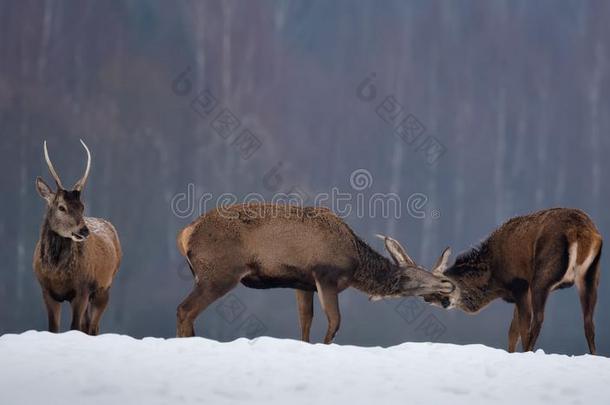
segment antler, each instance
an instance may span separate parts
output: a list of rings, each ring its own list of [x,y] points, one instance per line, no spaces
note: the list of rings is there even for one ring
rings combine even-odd
[[[440,257],[437,260],[432,270],[432,273],[438,275],[443,275],[444,271],[447,269],[449,256],[451,255],[451,248],[447,247],[442,253]]]
[[[50,159],[49,154],[47,148],[46,139],[44,142],[44,149],[45,159],[49,170],[57,185],[59,189],[64,189],[59,176],[55,170],[53,165]]]
[[[384,240],[386,248],[393,258],[395,260],[396,264],[401,265],[401,264],[415,266],[416,264],[414,260],[407,254],[405,249],[401,246],[399,242],[392,238],[381,234],[374,235],[379,238]]]
[[[75,184],[74,189],[78,191],[82,191],[86,183],[87,179],[89,175],[91,163],[91,155],[89,150],[85,143],[84,143],[82,139],[80,139],[81,144],[82,144],[86,151],[87,155],[87,164],[85,172],[82,178]]]

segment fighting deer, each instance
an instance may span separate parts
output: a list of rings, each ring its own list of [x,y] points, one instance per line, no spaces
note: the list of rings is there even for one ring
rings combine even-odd
[[[451,292],[454,288],[451,282],[433,275],[416,264],[395,240],[385,237],[385,245],[393,260],[389,260],[375,251],[355,234],[348,225],[326,208],[264,204],[244,204],[213,210],[201,216],[178,234],[177,241],[179,251],[185,258],[195,278],[194,289],[177,308],[177,337],[194,336],[193,323],[198,314],[241,282],[245,286],[258,289],[279,288],[291,288],[296,290],[302,340],[308,342],[313,314],[313,294],[317,291],[321,306],[328,319],[328,327],[324,342],[331,343],[340,326],[338,294],[350,286],[359,289],[374,298],[410,296],[428,294],[436,291]]]
[[[99,334],[99,322],[109,300],[109,291],[114,277],[118,270],[122,254],[118,236],[112,224],[106,220],[83,216],[84,206],[81,200],[81,194],[89,175],[91,164],[91,154],[85,143],[80,140],[87,154],[87,163],[84,175],[75,185],[72,190],[65,189],[49,157],[46,141],[44,143],[44,155],[49,170],[56,184],[57,189],[54,193],[41,177],[37,177],[36,182],[37,191],[46,202],[46,211],[41,228],[40,237],[35,249],[33,260],[34,271],[41,286],[44,302],[47,310],[49,331],[58,333],[60,325],[61,303],[68,300],[71,304],[72,312],[71,329],[94,335]]]
[[[591,353],[596,354],[593,317],[600,274],[599,266],[602,249],[602,238],[591,219],[582,211],[577,209],[553,208],[510,219],[496,230],[478,246],[458,256],[450,268],[437,267],[432,273],[450,279],[457,288],[450,294],[439,293],[423,296],[426,301],[445,308],[457,307],[469,313],[476,313],[497,297],[515,305],[514,313],[508,335],[508,351],[513,353],[520,338],[524,352],[533,350],[544,319],[544,310],[548,295],[555,290],[569,287],[576,283],[583,314],[585,335]],[[449,256],[448,248],[442,255]]]

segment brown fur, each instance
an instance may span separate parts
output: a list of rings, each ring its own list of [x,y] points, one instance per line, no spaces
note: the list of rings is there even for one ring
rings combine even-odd
[[[48,204],[33,258],[34,272],[41,286],[48,317],[49,331],[58,333],[60,324],[60,306],[63,301],[70,301],[72,308],[72,329],[95,335],[99,333],[99,322],[109,300],[109,291],[114,277],[118,271],[122,254],[117,232],[110,222],[97,218],[83,217],[84,207],[80,199],[81,191],[86,180],[86,176],[77,183],[75,190],[69,191],[63,189],[54,170],[50,170],[56,179],[57,191],[53,192],[49,186],[39,177],[36,182],[38,192]]]
[[[266,204],[234,205],[223,210],[215,209],[205,214],[180,232],[177,239],[178,248],[188,261],[195,278],[194,290],[178,307],[177,336],[194,336],[193,323],[198,314],[241,282],[248,287],[261,289],[281,287],[296,289],[303,340],[308,341],[313,311],[313,292],[317,291],[329,323],[324,343],[331,343],[339,327],[340,319],[337,294],[350,286],[376,297],[391,297],[422,294],[441,288],[447,289],[448,282],[438,279],[413,263],[406,264],[390,261],[376,252],[354,234],[348,226],[328,209]]]
[[[599,278],[599,264],[602,248],[602,238],[591,219],[580,209],[553,208],[514,218],[506,222],[477,247],[457,257],[455,263],[441,274],[456,285],[455,291],[449,295],[435,294],[424,297],[427,301],[447,307],[455,306],[469,313],[475,313],[498,297],[515,304],[515,313],[509,332],[509,351],[513,352],[520,337],[524,350],[533,350],[543,322],[545,303],[550,292],[556,289],[577,285],[583,312],[585,333],[591,354],[595,352],[593,314],[596,301]]]

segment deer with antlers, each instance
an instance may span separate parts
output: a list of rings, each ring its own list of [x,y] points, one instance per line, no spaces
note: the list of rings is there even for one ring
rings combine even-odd
[[[179,251],[185,258],[195,278],[194,289],[177,308],[177,337],[194,336],[194,319],[207,307],[239,284],[258,289],[291,288],[296,290],[302,341],[309,341],[313,312],[313,296],[316,291],[328,321],[328,327],[324,342],[331,343],[340,326],[338,294],[350,286],[368,294],[373,299],[422,295],[440,291],[449,294],[455,287],[445,278],[435,276],[416,264],[395,239],[384,237],[385,245],[393,260],[388,259],[378,253],[356,235],[346,223],[328,209],[317,207],[303,207],[288,205],[251,203],[215,209],[203,215],[180,232],[177,239]],[[445,264],[438,262],[434,268]]]
[[[602,237],[590,217],[580,209],[552,208],[513,218],[501,226],[478,246],[460,255],[450,267],[437,267],[433,272],[452,281],[456,288],[450,294],[438,293],[423,296],[426,301],[445,308],[457,307],[469,313],[476,313],[498,297],[515,305],[514,314],[509,330],[508,352],[514,352],[520,338],[524,350],[532,351],[542,326],[547,298],[552,291],[576,285],[583,313],[585,334],[591,354],[596,352],[593,315],[596,303],[600,272],[600,261],[602,250]],[[443,255],[449,257],[450,252],[447,248]]]
[[[61,303],[68,300],[71,304],[72,312],[71,329],[94,335],[98,335],[100,319],[109,301],[109,291],[114,277],[119,269],[122,253],[117,233],[112,224],[106,220],[83,216],[84,206],[81,200],[81,194],[89,175],[91,164],[91,154],[85,143],[80,140],[87,154],[87,163],[84,175],[75,185],[72,190],[65,189],[49,157],[46,141],[44,143],[44,155],[49,170],[56,184],[55,192],[38,176],[36,180],[36,189],[46,203],[46,209],[38,242],[35,249],[33,260],[34,271],[41,286],[44,301],[48,315],[48,327],[50,332],[59,332]]]

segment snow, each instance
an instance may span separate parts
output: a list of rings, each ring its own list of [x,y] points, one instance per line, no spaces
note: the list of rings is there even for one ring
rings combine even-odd
[[[136,339],[126,336],[109,334],[91,338],[77,331],[58,334],[30,331],[19,335],[0,335],[0,404],[148,404],[311,404],[491,404],[603,404],[610,398],[610,359],[587,355],[581,356],[549,355],[540,350],[534,353],[514,354],[480,345],[408,343],[388,348],[309,344],[296,341],[263,337],[252,340],[240,339],[225,344],[202,338],[167,339],[155,338]]]

